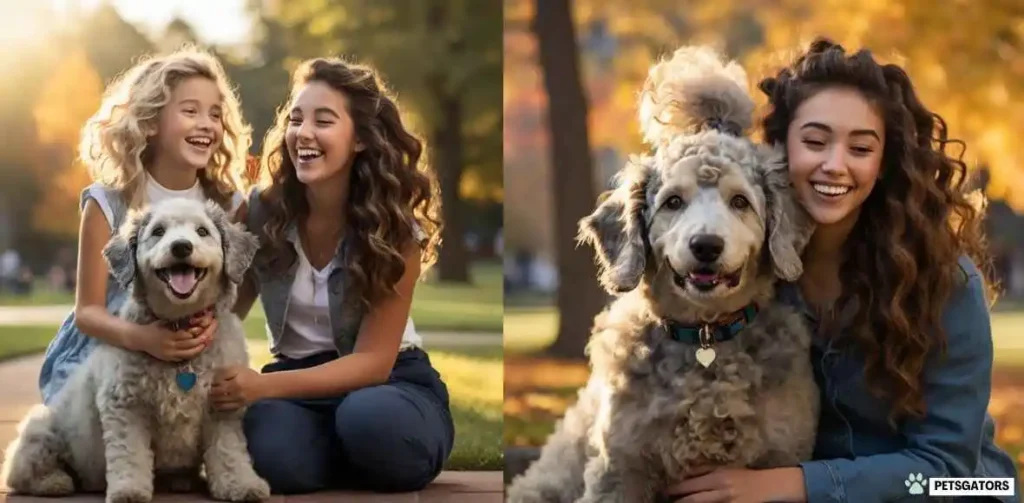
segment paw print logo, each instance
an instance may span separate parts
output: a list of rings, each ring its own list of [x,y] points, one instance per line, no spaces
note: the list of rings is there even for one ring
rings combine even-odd
[[[924,486],[925,482],[923,477],[921,473],[915,474],[910,474],[908,478],[905,483],[911,495],[920,495],[924,493]]]

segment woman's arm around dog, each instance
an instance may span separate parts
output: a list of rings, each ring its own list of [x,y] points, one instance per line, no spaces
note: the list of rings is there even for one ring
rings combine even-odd
[[[110,228],[102,211],[94,200],[89,200],[84,207],[80,226],[80,230],[75,317],[77,327],[84,333],[108,344],[135,351],[145,352],[161,360],[178,361],[190,359],[202,352],[216,328],[216,321],[206,320],[200,325],[187,331],[172,332],[155,323],[141,326],[121,319],[108,311],[106,305],[108,266],[101,252],[111,238]]]
[[[306,369],[261,374],[245,366],[232,367],[221,371],[212,393],[216,407],[229,410],[249,404],[259,399],[276,398],[311,398],[340,395],[358,389],[386,382],[394,365],[410,310],[416,282],[421,270],[419,249],[414,244],[405,250],[405,272],[395,286],[396,293],[372,307],[364,320],[353,352],[329,363]]]

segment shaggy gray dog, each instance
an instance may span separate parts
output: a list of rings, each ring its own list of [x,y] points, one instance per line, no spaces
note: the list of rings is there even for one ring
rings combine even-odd
[[[162,320],[174,324],[212,307],[219,324],[211,345],[191,361],[175,364],[157,360],[149,355],[103,344],[98,345],[49,406],[36,406],[18,427],[19,437],[8,447],[2,479],[14,492],[49,496],[68,495],[75,491],[106,492],[107,502],[142,502],[151,501],[155,487],[176,491],[197,490],[202,466],[213,498],[234,501],[251,501],[269,498],[269,485],[254,472],[242,428],[243,410],[217,413],[208,406],[207,396],[216,368],[249,363],[241,321],[231,312],[237,288],[258,247],[258,238],[229,221],[218,205],[177,199],[156,204],[146,211],[134,213],[103,250],[114,278],[129,289],[120,317],[141,324]]]
[[[540,459],[508,487],[509,502],[650,502],[659,500],[667,487],[706,467],[790,467],[811,456],[815,437],[819,399],[809,358],[810,331],[796,311],[773,301],[776,280],[794,281],[803,272],[800,254],[813,228],[793,198],[782,154],[740,136],[750,125],[753,104],[746,91],[745,73],[737,64],[724,64],[715,53],[703,48],[684,48],[651,69],[639,107],[644,137],[657,148],[655,154],[634,160],[619,175],[619,186],[580,224],[581,240],[595,247],[602,285],[619,297],[597,317],[588,349],[592,372],[590,379],[542,449]]]

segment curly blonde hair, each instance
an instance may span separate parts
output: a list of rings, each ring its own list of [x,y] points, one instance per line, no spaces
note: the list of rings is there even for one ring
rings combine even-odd
[[[193,77],[206,78],[216,84],[222,97],[222,123],[224,130],[223,138],[209,165],[199,171],[200,184],[208,198],[227,208],[236,192],[246,189],[241,175],[245,169],[246,154],[251,144],[251,128],[243,121],[238,97],[229,82],[223,67],[213,55],[191,46],[187,46],[171,54],[147,57],[119,76],[108,86],[98,111],[84,123],[78,152],[94,181],[122,191],[124,200],[134,209],[142,204],[145,166],[151,162],[153,153],[146,132],[158,119],[159,113],[168,102],[172,92],[179,83]]]
[[[352,167],[349,184],[367,190],[352,190],[346,210],[350,245],[347,261],[352,280],[351,287],[366,306],[392,294],[405,269],[401,248],[417,239],[415,225],[424,233],[418,241],[424,271],[436,261],[441,229],[439,186],[431,167],[423,161],[424,145],[404,124],[397,104],[375,70],[368,66],[334,58],[319,58],[303,62],[293,74],[293,95],[302,86],[311,82],[323,82],[346,97],[356,136],[364,143],[366,149],[357,153]],[[288,254],[291,247],[286,243],[285,229],[293,222],[298,222],[308,215],[309,208],[303,184],[299,181],[285,142],[289,111],[286,105],[279,112],[276,122],[266,136],[260,174],[261,198],[267,208],[268,217],[263,229],[270,246],[267,251],[275,255]]]

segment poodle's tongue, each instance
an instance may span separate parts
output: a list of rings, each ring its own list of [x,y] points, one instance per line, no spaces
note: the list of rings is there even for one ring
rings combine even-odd
[[[186,294],[191,292],[197,281],[193,269],[189,269],[181,272],[173,271],[169,273],[168,283],[175,292],[179,294]]]

